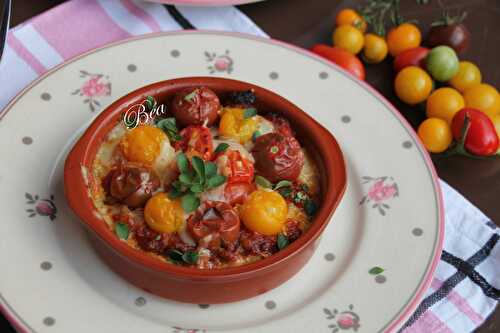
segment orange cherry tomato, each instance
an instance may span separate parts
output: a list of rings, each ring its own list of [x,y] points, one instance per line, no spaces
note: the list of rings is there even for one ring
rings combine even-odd
[[[274,191],[264,190],[256,190],[250,194],[245,202],[241,207],[240,216],[246,227],[251,230],[268,236],[275,235],[281,232],[286,222],[288,211],[288,206],[284,198],[278,193]]]
[[[500,113],[500,96],[496,88],[490,85],[486,84],[479,84],[473,86],[469,88],[464,92],[464,96],[465,102],[466,107],[471,108],[477,109],[485,113],[490,117]]]
[[[443,87],[436,90],[431,94],[427,100],[426,111],[428,119],[433,117],[442,119],[446,121],[451,125],[454,115],[463,108],[464,108],[465,104],[464,99],[460,93],[456,90],[452,88],[447,87]]]
[[[463,93],[469,88],[476,85],[481,83],[482,77],[481,73],[478,67],[474,63],[466,61],[461,61],[459,64],[459,70],[457,74],[449,81],[449,84],[459,91]]]
[[[350,25],[343,25],[338,27],[334,30],[333,37],[333,45],[341,48],[353,54],[357,54],[362,50],[364,43],[364,36],[360,30]]]
[[[374,34],[369,33],[365,35],[365,43],[363,51],[363,55],[366,62],[373,64],[382,62],[386,57],[388,53],[388,47],[385,38]]]
[[[367,28],[367,24],[365,19],[361,16],[354,10],[349,8],[345,8],[345,9],[340,10],[336,17],[336,26],[347,25],[351,25],[357,28],[362,32],[364,33],[365,32]]]
[[[394,86],[397,96],[404,102],[410,105],[414,105],[425,101],[431,93],[433,85],[432,80],[428,74],[421,68],[414,66],[409,66],[400,71],[397,75]]]
[[[389,51],[392,56],[396,56],[402,52],[409,49],[415,48],[420,46],[421,40],[421,33],[419,29],[416,25],[409,23],[404,23],[393,29],[387,34],[387,40]]]
[[[165,142],[168,143],[168,138],[162,130],[156,127],[148,125],[142,125],[130,130],[125,134],[120,143],[120,147],[126,159],[131,162],[141,163],[147,165],[152,165],[161,152],[162,146]]]
[[[179,200],[172,200],[164,193],[158,193],[147,201],[144,211],[144,215],[146,223],[150,228],[160,233],[172,233],[177,231],[184,225],[184,212]]]
[[[453,137],[450,125],[444,120],[437,118],[428,118],[419,126],[418,131],[418,135],[424,145],[429,152],[436,153],[440,153],[445,151],[450,146]]]

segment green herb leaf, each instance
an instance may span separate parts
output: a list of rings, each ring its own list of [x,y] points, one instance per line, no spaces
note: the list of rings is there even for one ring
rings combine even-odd
[[[300,203],[305,202],[308,198],[307,194],[301,191],[298,191],[295,195],[294,199],[293,199],[295,203]]]
[[[199,207],[200,203],[200,201],[198,197],[193,193],[189,192],[183,196],[181,200],[181,204],[183,209],[186,213],[189,213],[195,210]]]
[[[178,131],[175,118],[171,117],[169,118],[165,118],[160,120],[156,122],[156,126],[166,133],[168,137],[171,141],[180,141],[182,140],[182,136],[178,133]]]
[[[383,271],[384,273],[384,269],[380,267],[376,266],[374,267],[369,270],[369,274],[374,275],[378,275],[382,273]]]
[[[244,112],[244,119],[247,119],[253,117],[257,115],[257,111],[256,108],[246,108]]]
[[[193,265],[197,263],[199,257],[197,252],[191,251],[186,251],[182,256],[183,261],[188,264]]]
[[[169,259],[176,263],[180,263],[183,262],[183,253],[178,250],[174,249],[171,249],[167,251],[167,255]]]
[[[265,178],[259,175],[258,174],[255,178],[255,180],[256,184],[264,188],[272,189],[272,183]]]
[[[193,156],[191,160],[191,161],[193,168],[199,177],[202,181],[202,183],[205,178],[205,165],[203,160],[197,156]]]
[[[190,187],[190,191],[194,193],[200,193],[204,191],[204,187],[200,184],[194,184]]]
[[[115,232],[119,239],[126,240],[128,239],[129,235],[129,228],[127,224],[123,223],[117,223],[115,226]]]
[[[194,178],[189,172],[187,173],[181,173],[179,176],[179,181],[183,184],[187,186],[189,186],[194,182]]]
[[[277,191],[285,198],[290,198],[293,192],[293,189],[290,187],[284,187],[282,188],[281,188]]]
[[[306,199],[306,200],[304,203],[304,210],[308,216],[313,216],[316,212],[318,208],[317,204],[312,200],[310,199]]]
[[[277,245],[279,250],[281,250],[286,247],[289,243],[289,242],[288,238],[284,235],[280,233],[277,237]]]
[[[197,89],[196,89],[191,92],[192,93],[187,94],[184,98],[185,101],[191,102],[196,95],[197,93]]]
[[[216,148],[214,151],[214,154],[222,153],[226,151],[229,146],[229,144],[225,143],[220,143]]]
[[[189,163],[187,158],[184,153],[180,153],[177,157],[177,164],[178,168],[181,173],[187,173],[189,169]]]
[[[145,106],[146,106],[148,110],[152,110],[156,104],[155,98],[151,96],[147,96],[145,100]]]
[[[290,187],[292,184],[292,182],[287,180],[283,180],[279,182],[274,186],[274,190],[278,190],[278,189],[286,187]]]
[[[174,188],[169,191],[168,195],[170,199],[176,199],[182,196],[183,194],[184,193],[179,190]]]
[[[209,189],[217,187],[221,185],[226,181],[226,177],[222,175],[215,175],[207,180],[207,186]]]
[[[213,162],[206,162],[205,165],[205,172],[206,178],[210,178],[215,175],[216,175],[217,171],[217,165]]]
[[[252,135],[252,141],[255,142],[258,137],[262,135],[262,133],[258,130],[256,130]]]

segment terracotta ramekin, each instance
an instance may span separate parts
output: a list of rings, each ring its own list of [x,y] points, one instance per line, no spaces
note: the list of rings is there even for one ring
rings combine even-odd
[[[344,194],[346,186],[346,167],[340,147],[332,134],[299,108],[285,99],[270,91],[248,83],[228,79],[208,77],[190,77],[158,82],[136,90],[121,98],[109,106],[97,117],[71,150],[65,162],[64,177],[65,195],[70,206],[85,226],[95,248],[105,262],[118,274],[137,287],[162,297],[183,302],[210,304],[230,302],[249,298],[266,292],[282,284],[298,272],[309,260],[318,244],[319,238]],[[156,100],[168,106],[171,98],[178,91],[185,87],[205,86],[222,95],[228,92],[253,89],[257,97],[259,113],[273,111],[281,114],[291,122],[299,140],[311,153],[319,168],[322,201],[310,229],[297,240],[283,250],[268,258],[244,266],[210,270],[201,270],[167,263],[129,246],[118,238],[97,215],[89,194],[87,183],[82,172],[82,166],[90,169],[98,149],[107,134],[120,120],[120,115],[131,106],[140,102],[148,95],[154,96]]]

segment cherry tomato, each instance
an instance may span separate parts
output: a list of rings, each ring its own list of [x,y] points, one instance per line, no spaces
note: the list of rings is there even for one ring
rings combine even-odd
[[[224,137],[235,139],[239,143],[243,144],[251,140],[253,134],[256,130],[258,125],[255,117],[245,118],[245,109],[241,108],[225,108],[223,111],[219,126],[219,130],[220,134]]]
[[[445,45],[450,47],[454,49],[458,53],[465,51],[469,47],[470,41],[470,32],[464,24],[457,22],[443,22],[443,24],[436,26],[432,26],[428,33],[427,42],[429,46],[433,47],[441,45]]]
[[[147,224],[150,228],[160,233],[172,233],[178,231],[184,223],[184,212],[179,200],[172,200],[164,193],[158,193],[147,201],[144,211],[144,217]]]
[[[481,156],[491,156],[497,152],[499,145],[499,139],[495,129],[495,127],[489,117],[480,111],[472,108],[464,108],[456,114],[453,120],[452,125],[453,136],[459,141],[462,135],[462,131],[465,121],[465,117],[469,118],[469,129],[465,138],[465,149],[474,154]]]
[[[392,56],[396,56],[402,52],[406,50],[415,48],[420,46],[421,40],[421,33],[418,27],[413,24],[408,23],[404,23],[393,29],[387,34],[387,40],[389,51]]]
[[[341,48],[353,54],[359,53],[363,47],[364,43],[364,36],[360,30],[350,25],[343,25],[336,28],[333,34],[333,45]]]
[[[431,92],[433,84],[431,78],[425,71],[418,67],[411,66],[405,68],[397,74],[395,81],[395,90],[398,97],[404,102],[408,104],[413,105],[420,103],[426,100]]]
[[[364,33],[365,32],[367,28],[367,24],[363,17],[361,17],[355,10],[348,8],[347,8],[340,10],[336,17],[336,26],[347,25],[351,25],[357,28],[362,32]]]
[[[135,162],[147,165],[152,165],[161,152],[162,146],[164,143],[168,143],[168,138],[162,130],[156,127],[148,125],[141,125],[127,132],[120,142],[120,147],[126,159],[131,162]]]
[[[204,87],[200,88],[187,88],[182,90],[176,94],[172,101],[171,110],[175,118],[182,126],[197,125],[202,125],[211,126],[217,119],[220,108],[220,102],[214,91]]]
[[[241,207],[240,216],[243,222],[248,229],[266,235],[275,235],[281,232],[286,221],[288,212],[288,206],[285,200],[281,195],[274,191],[264,190],[257,190],[250,194],[245,202]]]
[[[479,110],[485,113],[492,118],[495,115],[500,113],[500,97],[498,91],[493,86],[486,84],[479,84],[469,88],[464,92],[465,104],[468,108],[474,108]]]
[[[452,141],[452,132],[449,124],[445,121],[441,119],[437,118],[428,118],[419,126],[418,131],[418,135],[424,145],[429,152],[436,153],[440,153],[445,151],[450,145]]]
[[[500,140],[500,114],[497,114],[490,118],[495,128],[497,135],[499,138]]]
[[[182,149],[188,157],[197,156],[205,160],[209,160],[212,158],[213,150],[213,142],[212,137],[208,128],[203,126],[190,126],[183,129],[180,133],[182,140],[175,143],[176,150]]]
[[[409,66],[415,66],[425,68],[425,59],[430,51],[430,49],[423,47],[419,47],[406,50],[397,55],[394,61],[394,71],[398,72],[405,68]]]
[[[228,203],[232,206],[236,204],[243,204],[250,193],[251,193],[257,189],[253,183],[228,183],[225,187],[224,192],[224,196]]]
[[[253,180],[254,171],[254,167],[252,163],[248,160],[241,156],[240,152],[236,150],[228,150],[221,155],[217,157],[217,164],[222,167],[221,173],[227,177],[227,183],[251,183]]]
[[[364,66],[361,61],[357,57],[346,51],[340,48],[336,47],[332,47],[325,45],[321,44],[317,44],[310,50],[314,53],[336,64],[344,69],[355,77],[361,80],[365,80],[365,70]]]
[[[304,164],[304,156],[299,142],[293,137],[287,136],[277,133],[269,133],[258,137],[252,150],[252,153],[255,159],[255,166],[259,174],[263,176],[272,182],[277,182],[283,180],[288,180],[293,181],[297,179],[301,171]]]
[[[459,61],[457,56],[454,50],[447,46],[439,46],[432,49],[429,53],[426,59],[426,67],[428,71],[435,80],[442,82],[448,81],[452,78],[458,73],[459,69]]]
[[[193,238],[198,241],[198,246],[211,249],[219,248],[222,245],[234,244],[238,240],[240,229],[240,220],[238,215],[229,204],[223,202],[211,201],[204,202],[188,220],[187,225],[187,229]]]
[[[386,57],[388,53],[388,47],[386,42],[384,38],[380,36],[370,33],[365,35],[365,43],[363,51],[363,55],[366,62],[371,63],[379,63],[383,61]]]
[[[481,83],[482,77],[481,73],[479,69],[476,65],[471,62],[465,61],[461,61],[459,64],[459,69],[457,73],[449,82],[449,84],[462,93],[469,88],[473,86]]]
[[[428,118],[438,118],[442,119],[446,121],[451,125],[452,120],[455,114],[465,106],[465,102],[463,97],[457,90],[447,87],[436,89],[427,99],[426,112]]]

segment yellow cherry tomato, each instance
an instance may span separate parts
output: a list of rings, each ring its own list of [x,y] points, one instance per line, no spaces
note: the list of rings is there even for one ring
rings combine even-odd
[[[333,34],[333,45],[339,47],[353,54],[359,53],[363,47],[364,43],[364,36],[360,30],[350,25],[343,25],[336,28]]]
[[[450,85],[462,93],[469,88],[473,86],[481,83],[482,77],[481,73],[479,69],[476,65],[471,62],[465,61],[461,61],[459,64],[459,71],[449,82]]]
[[[160,233],[172,233],[180,230],[184,223],[184,212],[179,200],[172,200],[164,193],[158,193],[147,201],[144,211],[144,217],[147,224],[150,228]]]
[[[389,32],[387,36],[387,41],[390,54],[395,57],[400,53],[406,50],[415,48],[420,46],[421,40],[421,33],[419,29],[416,25],[409,23],[403,23]]]
[[[384,37],[369,33],[365,35],[365,41],[363,51],[364,59],[369,63],[373,64],[382,62],[386,57],[388,53],[388,47]]]
[[[156,127],[148,125],[141,125],[127,132],[122,139],[120,143],[120,147],[125,157],[128,161],[141,163],[148,165],[152,165],[155,160],[160,154],[163,143],[169,139],[163,131]]]
[[[222,115],[219,126],[219,131],[222,136],[234,139],[242,144],[243,144],[251,139],[253,134],[257,129],[258,125],[258,121],[255,119],[256,117],[245,118],[245,109],[239,108],[226,108],[222,110]]]
[[[447,87],[436,89],[427,99],[426,112],[428,118],[439,118],[447,121],[450,126],[454,115],[465,106],[465,102],[463,97],[457,90]]]
[[[275,235],[281,232],[287,218],[288,210],[288,206],[284,198],[278,192],[261,189],[252,192],[241,207],[240,212],[240,216],[245,226],[251,230],[266,235]]]
[[[495,115],[500,113],[500,96],[497,90],[493,86],[486,84],[479,84],[471,87],[467,89],[464,93],[464,97],[466,106],[468,107],[477,109],[485,113],[492,118]]]
[[[445,120],[437,118],[428,118],[419,126],[418,131],[418,135],[425,147],[429,152],[436,153],[440,153],[445,151],[450,145],[452,141],[452,132],[449,124]]]
[[[432,79],[430,77],[425,71],[418,67],[414,66],[409,66],[400,71],[397,75],[395,81],[395,85],[394,85],[397,96],[405,103],[412,105],[420,103],[426,100],[431,92],[433,87]]]
[[[344,8],[346,9],[342,9],[337,15],[336,18],[336,26],[347,25],[351,25],[355,27],[364,33],[365,32],[367,28],[367,24],[365,19],[358,14],[355,10],[348,8]]]

